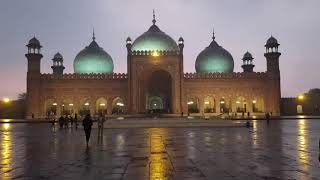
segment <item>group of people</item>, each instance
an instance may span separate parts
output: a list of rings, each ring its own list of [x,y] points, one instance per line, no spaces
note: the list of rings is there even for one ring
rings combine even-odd
[[[68,128],[69,126],[70,123],[72,128],[74,124],[75,124],[76,129],[78,126],[78,118],[76,113],[73,118],[71,115],[69,115],[61,116],[58,120],[58,121],[60,128]],[[53,120],[53,123],[55,123],[55,120]]]

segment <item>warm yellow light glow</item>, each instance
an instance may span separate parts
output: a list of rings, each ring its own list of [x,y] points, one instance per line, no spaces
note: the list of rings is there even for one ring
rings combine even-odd
[[[256,102],[256,100],[251,101],[255,104]]]
[[[223,104],[226,102],[222,101],[219,103]]]
[[[240,101],[236,101],[237,104],[240,104]]]
[[[66,105],[62,104],[63,107]]]
[[[100,106],[105,106],[105,104],[103,103],[101,103]]]
[[[83,105],[88,106],[90,105],[90,104],[88,102]]]
[[[157,51],[153,51],[152,54],[152,56],[157,57],[159,56],[159,53]]]
[[[119,106],[124,106],[124,104],[120,102],[119,102],[115,104]]]
[[[69,106],[73,106],[72,102],[70,105],[69,103]]]
[[[10,98],[3,98],[3,102],[5,103],[9,103],[11,101]]]
[[[304,95],[299,95],[298,98],[299,100],[303,100],[304,99]]]
[[[186,104],[191,105],[195,103],[192,101],[190,101]]]
[[[11,175],[12,165],[11,150],[12,152],[11,134],[11,131],[9,131],[10,127],[10,124],[6,123],[5,123],[3,124],[2,125],[2,130],[1,140],[1,149],[0,164],[2,164],[2,166],[0,170],[0,179],[10,179]]]
[[[57,106],[57,103],[54,103],[51,105],[56,106]]]
[[[4,125],[3,123],[3,127],[5,130],[9,130],[10,128],[10,124],[9,123],[5,123]]]
[[[206,106],[207,105],[211,103],[209,101],[205,101]]]

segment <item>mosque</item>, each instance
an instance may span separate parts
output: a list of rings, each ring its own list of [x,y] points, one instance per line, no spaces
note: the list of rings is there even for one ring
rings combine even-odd
[[[33,37],[26,46],[28,50],[26,56],[28,64],[27,77],[27,118],[43,118],[49,114],[62,115],[76,114],[83,115],[88,114],[95,115],[101,113],[105,115],[122,114],[133,115],[150,113],[154,112],[175,115],[185,114],[202,115],[240,114],[250,112],[251,115],[261,115],[269,111],[274,115],[280,115],[280,81],[279,58],[281,54],[278,50],[279,43],[272,35],[265,44],[266,51],[264,55],[266,59],[267,68],[266,72],[254,72],[254,58],[249,52],[245,53],[242,59],[243,63],[243,72],[234,72],[234,59],[228,51],[218,44],[213,33],[211,43],[200,52],[195,61],[195,73],[185,73],[183,69],[184,58],[183,54],[184,46],[184,41],[181,36],[177,42],[159,28],[156,24],[155,16],[153,16],[152,24],[149,29],[133,41],[129,36],[126,41],[127,55],[127,73],[113,73],[114,66],[112,57],[100,47],[94,35],[91,43],[77,54],[73,62],[74,74],[64,74],[63,56],[58,52],[52,59],[52,73],[46,74],[41,73],[40,66],[42,57],[40,41]]]

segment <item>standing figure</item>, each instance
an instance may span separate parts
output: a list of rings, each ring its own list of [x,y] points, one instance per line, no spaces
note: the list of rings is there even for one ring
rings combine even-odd
[[[98,118],[98,122],[97,120],[98,126],[98,142],[102,142],[103,132],[104,125],[105,119],[103,115],[101,113],[99,117]]]
[[[61,116],[58,121],[59,121],[60,128],[62,129],[64,124],[64,120],[63,116]]]
[[[267,124],[269,124],[270,118],[270,114],[268,113],[266,113],[266,116]]]
[[[91,129],[93,124],[92,120],[90,116],[90,114],[87,114],[83,121],[82,125],[83,125],[86,137],[86,141],[87,145],[87,147],[89,142],[91,131]]]
[[[74,122],[77,130],[78,126],[78,117],[76,112],[75,114],[74,121]]]

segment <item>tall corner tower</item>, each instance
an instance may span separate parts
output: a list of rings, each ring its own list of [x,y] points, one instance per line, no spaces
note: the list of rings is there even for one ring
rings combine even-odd
[[[265,44],[266,52],[264,55],[266,58],[267,64],[267,68],[268,82],[269,80],[268,87],[268,92],[269,94],[267,98],[267,111],[274,113],[274,115],[280,115],[280,106],[281,92],[280,73],[279,62],[279,58],[281,54],[278,50],[279,45],[280,45],[277,40],[277,39],[272,36],[267,40],[267,43]]]
[[[40,74],[41,76],[40,68],[42,56],[41,51],[42,46],[40,44],[39,40],[34,37],[33,37],[26,46],[27,46],[27,54],[25,54],[26,57],[28,62],[27,71],[27,93],[26,104],[27,108],[26,113],[26,117],[27,119],[34,118],[38,118],[40,115],[40,102]]]

